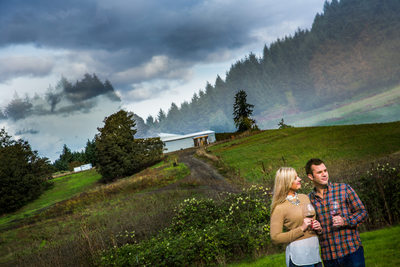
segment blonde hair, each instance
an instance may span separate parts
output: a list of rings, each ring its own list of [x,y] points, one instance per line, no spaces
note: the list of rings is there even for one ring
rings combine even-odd
[[[273,194],[271,206],[271,215],[274,210],[278,204],[282,203],[285,201],[289,191],[291,187],[297,176],[297,173],[295,169],[290,167],[282,167],[277,170],[275,178]]]

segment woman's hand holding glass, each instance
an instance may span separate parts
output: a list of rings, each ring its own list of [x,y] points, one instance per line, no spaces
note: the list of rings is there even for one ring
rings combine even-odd
[[[309,228],[312,230],[314,230],[319,231],[319,230],[321,227],[318,221],[314,219],[315,215],[315,210],[312,204],[310,203],[303,205],[303,216],[305,217],[303,221],[303,225],[307,224],[307,228]],[[316,225],[317,229],[314,228]],[[306,229],[302,230],[305,231],[305,230]]]
[[[312,228],[315,232],[319,234],[322,233],[322,228],[320,222],[317,220],[313,220],[312,224]]]
[[[309,218],[308,219],[307,217],[303,219],[303,224],[301,226],[302,231],[304,232],[311,227],[313,219]]]

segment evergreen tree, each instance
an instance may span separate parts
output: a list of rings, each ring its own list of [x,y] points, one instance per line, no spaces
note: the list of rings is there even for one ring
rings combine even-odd
[[[21,207],[30,201],[39,197],[44,190],[50,185],[47,181],[53,170],[47,158],[41,158],[38,156],[36,151],[32,151],[28,142],[20,139],[16,141],[12,140],[3,127],[0,131],[0,215],[9,212],[14,211]]]
[[[119,178],[127,176],[132,174],[140,167],[137,160],[134,145],[134,136],[136,132],[135,128],[136,124],[133,118],[133,113],[121,110],[104,119],[104,128],[98,128],[99,132],[96,136],[96,156],[98,161],[99,171],[102,176],[102,180],[105,182],[109,182]]]
[[[253,112],[254,105],[250,104],[247,103],[247,95],[245,91],[244,90],[240,90],[236,93],[235,98],[234,104],[233,106],[233,110],[234,122],[238,132],[242,132],[247,130],[259,128],[256,125],[254,120],[250,118]]]
[[[289,128],[293,128],[293,126],[285,124],[283,117],[280,122],[278,124],[278,128],[281,129]]]
[[[161,109],[160,109],[157,116],[157,119],[159,123],[164,122],[166,118],[166,116],[165,112]]]
[[[95,139],[94,139],[91,141],[88,139],[86,144],[84,153],[85,157],[85,163],[90,163],[93,165],[91,166],[96,166],[97,162],[96,153],[96,148]]]
[[[155,122],[153,116],[149,115],[146,119],[146,126],[147,124],[150,128],[151,127],[153,126]]]
[[[63,146],[63,149],[59,157],[60,158],[56,160],[53,165],[57,171],[65,171],[69,170],[69,163],[72,162],[73,158],[73,155],[71,151],[67,146],[65,143]]]

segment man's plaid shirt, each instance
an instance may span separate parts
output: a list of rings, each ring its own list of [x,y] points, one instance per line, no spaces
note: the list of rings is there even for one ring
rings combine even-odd
[[[317,214],[316,218],[320,223],[323,230],[319,237],[322,260],[331,260],[343,257],[356,251],[361,244],[361,240],[357,228],[358,225],[365,220],[367,216],[367,212],[363,204],[353,189],[349,185],[345,184],[329,183],[326,189],[324,189],[324,194],[323,199],[316,195],[316,191],[310,192],[309,197],[311,202],[314,206]],[[332,217],[329,212],[329,206],[332,201],[336,201],[340,203],[340,215],[344,220],[344,225],[338,228],[332,228]]]

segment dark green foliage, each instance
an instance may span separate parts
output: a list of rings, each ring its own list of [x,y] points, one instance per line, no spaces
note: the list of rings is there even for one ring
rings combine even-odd
[[[242,132],[253,129],[257,129],[257,127],[255,123],[255,120],[251,119],[251,116],[253,112],[254,105],[247,103],[247,95],[245,91],[241,90],[236,93],[234,102],[233,106],[233,110],[234,122],[238,132]]]
[[[80,152],[74,151],[76,152],[71,152],[71,150],[66,146],[68,145],[64,144],[62,153],[60,154],[59,159],[56,160],[53,164],[53,165],[57,171],[72,171],[74,167],[75,167],[88,163],[92,163],[94,167],[93,161],[94,163],[96,162],[95,157],[95,148],[94,139],[92,142],[88,140],[87,144],[86,145],[85,151]]]
[[[387,162],[387,163],[376,164],[366,173],[352,183],[353,186],[366,207],[368,212],[367,226],[371,228],[375,228],[390,225],[394,225],[400,223],[400,164],[392,163]]]
[[[156,236],[138,243],[133,239],[131,243],[111,250],[105,253],[101,259],[101,265],[110,266],[172,266],[213,265],[217,264],[222,265],[233,260],[242,258],[256,253],[270,244],[269,237],[269,223],[270,217],[269,210],[270,196],[267,190],[261,187],[254,187],[237,194],[228,194],[222,197],[221,202],[210,199],[187,199],[178,207],[171,226],[167,228]]]
[[[121,110],[104,119],[104,128],[98,128],[99,132],[96,136],[96,153],[98,161],[99,171],[104,181],[107,182],[133,174],[139,166],[135,159],[134,138],[136,131],[134,128],[136,124],[133,118],[133,113]]]
[[[69,169],[69,163],[72,162],[72,153],[70,149],[68,148],[66,144],[64,144],[62,153],[60,154],[59,159],[56,160],[53,165],[56,169],[56,170],[61,171],[65,170],[65,171]]]
[[[95,139],[91,140],[93,141],[88,140],[86,144],[84,153],[85,157],[85,163],[91,163],[93,167],[94,166],[97,164],[96,152],[96,148]]]
[[[21,139],[16,141],[12,140],[3,127],[0,131],[0,214],[14,211],[21,207],[30,201],[40,196],[43,191],[51,185],[46,180],[50,177],[53,170],[50,165],[47,158],[41,158],[38,156],[36,151],[32,151],[29,143]]]
[[[145,168],[149,166],[150,166],[156,162],[161,160],[163,154],[164,144],[160,139],[161,138],[147,138],[145,139],[135,139],[134,142],[134,146],[136,155],[137,155],[135,159],[137,162],[139,166],[138,170]]]
[[[121,110],[104,119],[104,128],[98,128],[99,132],[96,136],[95,145],[96,143],[96,150],[97,166],[104,182],[109,182],[119,178],[128,176],[161,159],[163,150],[163,143],[159,138],[145,139],[133,139],[136,132],[135,128],[136,124],[134,118],[134,113]]]

